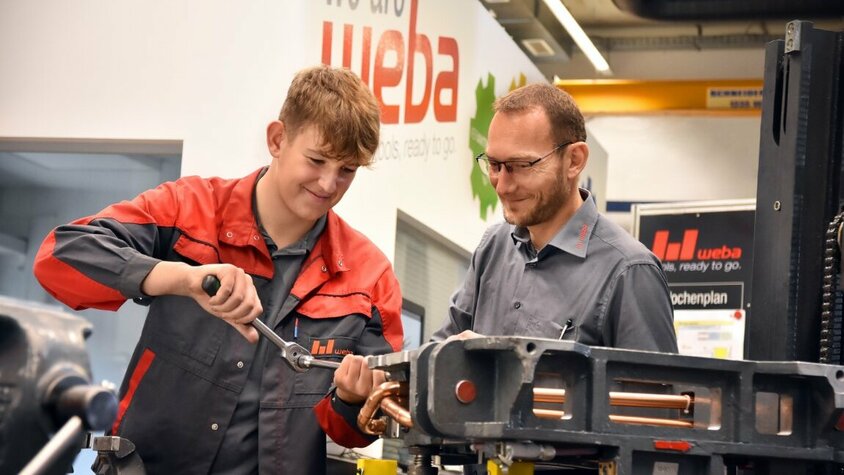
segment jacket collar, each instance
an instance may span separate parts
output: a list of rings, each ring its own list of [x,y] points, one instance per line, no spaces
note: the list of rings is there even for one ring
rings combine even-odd
[[[222,221],[218,237],[221,242],[236,246],[251,246],[260,250],[272,267],[270,255],[257,224],[257,220],[253,212],[252,199],[258,179],[267,171],[266,166],[237,181],[232,188],[225,205],[221,211]],[[302,266],[303,273],[314,263],[320,264],[318,270],[331,276],[349,270],[349,263],[343,258],[347,254],[345,233],[353,232],[333,210],[328,210],[325,227],[309,256]],[[326,270],[322,271],[323,265]]]
[[[252,210],[252,199],[258,178],[266,172],[266,166],[237,181],[227,198],[223,197],[226,203],[217,205],[224,207],[221,211],[222,221],[219,229],[218,240],[234,246],[245,246],[249,245],[261,249],[269,258],[269,253],[265,245]]]

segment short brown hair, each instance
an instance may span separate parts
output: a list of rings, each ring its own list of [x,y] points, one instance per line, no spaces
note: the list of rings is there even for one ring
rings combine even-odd
[[[495,112],[508,114],[525,112],[535,108],[543,110],[549,119],[553,140],[558,144],[586,140],[585,122],[582,114],[570,94],[552,85],[543,83],[529,85],[519,88],[496,100],[493,106]]]
[[[348,70],[322,65],[305,69],[297,73],[292,82],[278,118],[285,124],[285,129],[293,139],[301,129],[311,125],[315,126],[326,148],[325,152],[333,158],[348,160],[356,165],[365,166],[370,165],[379,143],[380,109],[377,101],[369,89],[355,74]]]

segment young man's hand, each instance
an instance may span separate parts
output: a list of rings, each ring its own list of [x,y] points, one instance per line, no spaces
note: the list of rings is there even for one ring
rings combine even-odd
[[[191,297],[206,311],[232,325],[248,340],[255,344],[258,340],[258,332],[250,323],[264,311],[251,278],[244,270],[229,264],[214,264],[199,266],[191,266],[183,263],[163,261],[155,266],[142,283],[141,290],[148,295],[178,295]],[[208,295],[202,288],[202,281],[208,275],[215,275],[221,284],[214,297]]]
[[[362,356],[358,355],[346,355],[342,361],[340,367],[335,371],[334,378],[334,383],[336,386],[336,396],[348,404],[359,404],[365,401],[373,389],[385,381],[386,377],[384,372],[380,370],[371,370],[367,365],[366,359]]]

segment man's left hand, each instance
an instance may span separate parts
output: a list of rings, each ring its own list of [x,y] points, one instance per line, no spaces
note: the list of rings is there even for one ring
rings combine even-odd
[[[348,404],[359,404],[365,401],[370,394],[373,388],[386,381],[385,373],[380,370],[372,370],[368,367],[365,357],[358,355],[346,355],[342,361],[340,367],[334,372],[334,383],[336,387],[336,396]]]

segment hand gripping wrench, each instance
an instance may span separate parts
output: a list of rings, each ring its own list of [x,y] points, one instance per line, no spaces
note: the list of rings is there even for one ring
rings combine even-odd
[[[308,350],[296,343],[288,342],[284,340],[259,319],[255,319],[251,323],[254,328],[276,346],[281,352],[281,356],[294,371],[299,372],[304,372],[313,367],[336,369],[341,365],[337,362],[321,360],[313,357]],[[214,297],[221,286],[219,280],[215,275],[208,275],[203,278],[202,284],[202,288],[208,295]]]

